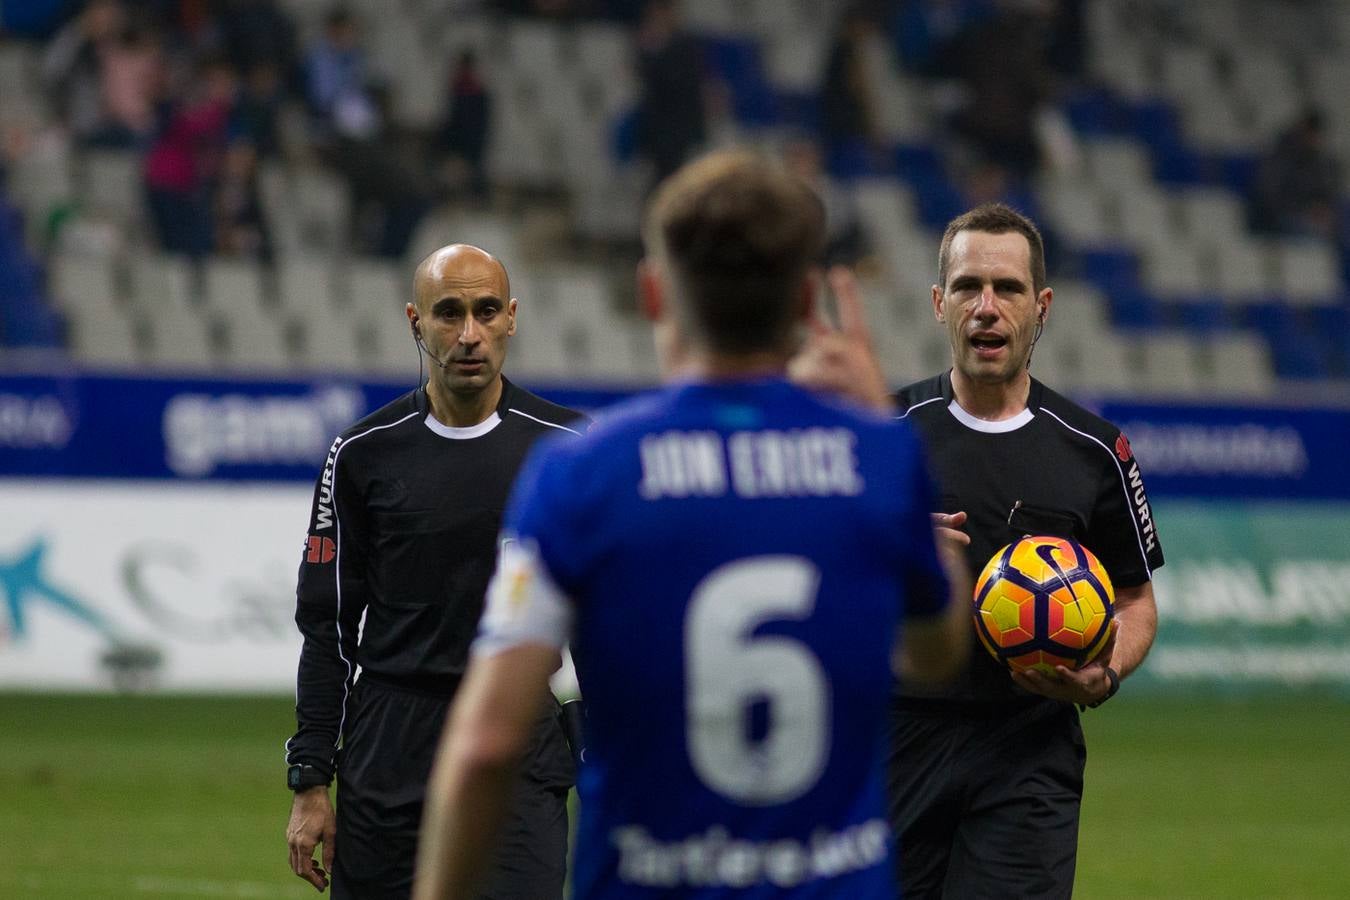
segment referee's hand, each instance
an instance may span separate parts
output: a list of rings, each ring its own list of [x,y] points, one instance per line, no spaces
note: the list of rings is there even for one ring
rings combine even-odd
[[[289,847],[291,869],[297,876],[306,880],[322,893],[328,885],[334,859],[334,845],[336,826],[335,814],[327,786],[320,785],[296,792],[286,834]],[[317,864],[314,855],[316,848],[322,843],[322,865]]]

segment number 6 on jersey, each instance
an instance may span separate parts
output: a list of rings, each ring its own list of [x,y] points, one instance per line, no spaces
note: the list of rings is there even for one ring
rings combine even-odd
[[[763,806],[788,802],[809,791],[819,779],[827,763],[831,697],[827,676],[818,659],[804,643],[784,636],[755,636],[756,628],[771,620],[806,619],[815,607],[820,574],[808,559],[791,556],[757,556],[728,563],[712,571],[695,587],[685,619],[686,699],[689,755],[695,772],[713,790],[744,805]],[[768,727],[762,738],[753,739],[749,727],[752,706],[760,701],[768,705]]]

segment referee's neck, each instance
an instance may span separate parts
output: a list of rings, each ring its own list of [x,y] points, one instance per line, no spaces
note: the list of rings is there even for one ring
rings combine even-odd
[[[1031,382],[1029,374],[1025,369],[1020,369],[1009,381],[981,382],[969,378],[957,367],[952,367],[951,378],[954,398],[961,409],[975,418],[987,421],[1000,421],[1019,415],[1027,408]]]
[[[443,425],[456,428],[470,427],[484,422],[495,412],[500,402],[503,390],[502,378],[499,374],[481,390],[474,392],[454,392],[444,389],[433,376],[428,382],[426,391],[431,415]]]

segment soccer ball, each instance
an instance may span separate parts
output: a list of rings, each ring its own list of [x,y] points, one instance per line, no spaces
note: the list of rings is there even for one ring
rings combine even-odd
[[[1114,592],[1104,567],[1090,551],[1073,540],[1046,536],[1027,536],[999,550],[982,570],[974,589],[974,622],[979,639],[992,656],[1015,672],[1035,669],[1052,674],[1059,665],[1076,670],[1092,660],[1109,640],[1114,609]]]

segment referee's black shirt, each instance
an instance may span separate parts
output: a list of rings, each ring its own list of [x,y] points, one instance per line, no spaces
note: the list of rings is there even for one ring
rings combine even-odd
[[[1118,428],[1032,379],[1025,413],[1000,423],[976,420],[955,405],[949,372],[905,387],[895,397],[900,412],[922,435],[938,487],[942,513],[966,512],[969,517],[964,529],[971,539],[966,558],[975,577],[998,549],[1027,534],[1046,534],[1075,539],[1098,556],[1116,588],[1136,586],[1150,580],[1152,571],[1163,564],[1162,550],[1141,475],[1126,438]],[[906,684],[901,690],[901,700],[940,697],[957,703],[1008,702],[1014,697],[1034,702],[978,644],[972,628],[970,661],[964,674],[944,688],[927,690]]]
[[[497,555],[497,539],[508,494],[526,453],[538,438],[582,432],[589,422],[578,413],[543,400],[505,380],[497,412],[478,427],[448,428],[431,417],[424,388],[408,393],[351,426],[334,441],[317,484],[298,582],[296,620],[303,637],[297,684],[297,732],[287,744],[287,763],[312,765],[332,775],[355,671],[426,692],[451,694],[463,673]]]

